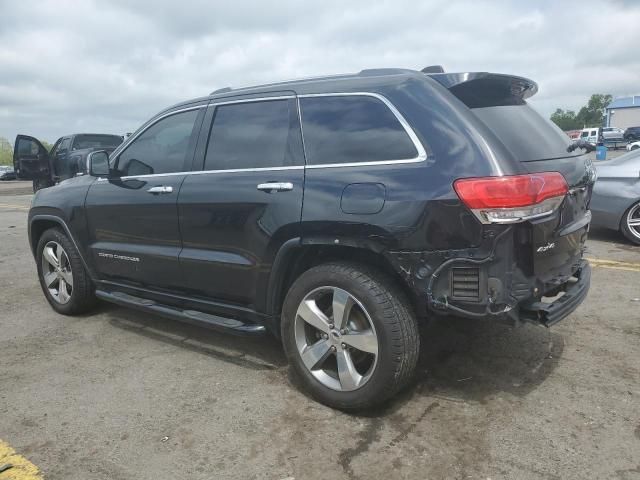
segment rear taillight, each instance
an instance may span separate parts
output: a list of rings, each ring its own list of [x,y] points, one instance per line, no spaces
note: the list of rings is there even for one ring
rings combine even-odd
[[[482,223],[514,223],[551,214],[561,203],[568,191],[567,183],[560,172],[544,172],[533,174],[496,177],[470,178],[456,180],[453,185],[456,192],[465,205],[470,208]]]

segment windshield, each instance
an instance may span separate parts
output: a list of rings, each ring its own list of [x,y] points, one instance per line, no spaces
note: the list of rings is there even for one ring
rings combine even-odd
[[[498,106],[470,109],[487,127],[491,129],[508,150],[520,161],[532,161],[582,155],[582,151],[578,149],[571,153],[567,152],[567,148],[571,143],[569,137],[552,122],[543,117],[527,104],[519,105]]]
[[[121,136],[114,135],[77,135],[74,140],[72,150],[86,149],[91,148],[115,148],[123,141]]]

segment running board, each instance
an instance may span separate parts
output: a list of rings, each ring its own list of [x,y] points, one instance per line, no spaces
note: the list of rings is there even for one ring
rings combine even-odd
[[[155,314],[172,319],[197,325],[204,326],[228,333],[245,336],[250,335],[261,335],[266,333],[266,328],[262,325],[246,323],[239,320],[222,317],[194,310],[183,310],[179,308],[158,303],[152,300],[134,296],[118,291],[110,292],[102,290],[96,290],[95,295],[99,298],[105,301]]]

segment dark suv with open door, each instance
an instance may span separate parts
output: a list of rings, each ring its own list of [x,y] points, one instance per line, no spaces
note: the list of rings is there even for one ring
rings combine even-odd
[[[572,312],[586,298],[591,271],[583,256],[590,219],[589,203],[595,174],[589,159],[579,150],[569,149],[569,138],[525,103],[538,87],[526,78],[481,72],[449,73],[380,68],[353,74],[225,90],[170,107],[153,117],[111,154],[100,151],[89,153],[89,173],[36,193],[29,215],[29,235],[44,295],[57,312],[72,315],[87,311],[98,299],[240,335],[273,334],[281,339],[290,364],[306,389],[321,402],[342,409],[363,408],[385,401],[410,381],[419,353],[419,323],[441,315],[550,326]]]
[[[17,173],[18,178],[24,180],[32,180],[34,192],[42,188],[48,187],[79,174],[87,174],[87,155],[91,152],[97,150],[113,151],[123,140],[123,136],[107,134],[75,134],[62,137],[57,140],[49,151],[34,137],[23,135],[17,135],[14,147],[14,169]]]

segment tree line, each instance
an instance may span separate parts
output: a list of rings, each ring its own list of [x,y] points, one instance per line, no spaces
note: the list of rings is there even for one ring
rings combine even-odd
[[[587,104],[580,109],[577,114],[571,110],[564,110],[559,108],[551,115],[550,119],[560,128],[565,131],[570,130],[576,130],[591,127],[598,127],[603,126],[603,117],[605,113],[606,106],[612,101],[612,95],[608,94],[592,94]]]

